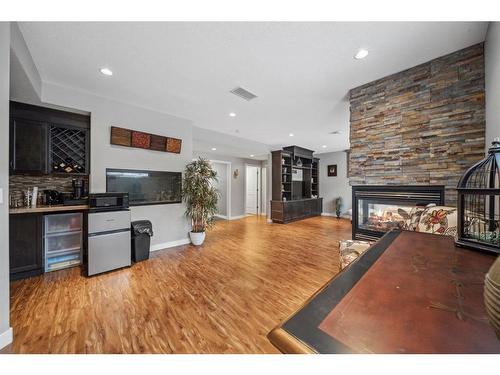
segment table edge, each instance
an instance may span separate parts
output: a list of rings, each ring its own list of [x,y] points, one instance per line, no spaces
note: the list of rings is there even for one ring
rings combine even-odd
[[[268,340],[280,351],[285,354],[319,354],[319,352],[304,342],[284,329],[283,326],[303,309],[318,295],[325,289],[338,277],[350,267],[359,261],[363,257],[359,257],[351,263],[348,267],[343,270],[341,270],[326,282],[304,302],[270,331],[267,335]],[[386,235],[390,233],[396,234],[395,238],[390,240],[388,244],[385,244],[387,238],[384,239],[385,235],[378,241],[372,244],[368,250],[363,255],[367,253],[371,248],[378,244],[383,244],[385,250],[404,230],[393,230],[386,233]]]
[[[271,330],[267,335],[268,340],[282,353],[287,354],[318,354],[316,351],[305,343],[289,333],[282,328],[280,323],[280,325]]]

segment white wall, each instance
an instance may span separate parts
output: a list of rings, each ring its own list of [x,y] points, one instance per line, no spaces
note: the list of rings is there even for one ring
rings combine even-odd
[[[245,215],[245,175],[246,171],[245,164],[261,166],[261,161],[220,155],[213,153],[199,152],[195,151],[193,154],[194,158],[202,157],[206,159],[224,161],[231,163],[231,217],[239,217]],[[235,179],[233,173],[237,168],[239,171],[239,176]]]
[[[0,189],[2,189],[2,203],[0,203],[0,349],[12,341],[12,331],[9,324],[9,252],[9,223],[8,200],[9,158],[8,154],[9,146],[9,79],[10,71],[9,67],[10,55],[10,24],[7,22],[0,22]]]
[[[227,171],[229,167],[229,164],[215,162],[212,164],[213,168],[217,173],[217,181],[215,184],[215,186],[219,192],[219,197],[217,205],[219,215],[227,217],[228,212],[227,211],[227,196],[228,192],[227,185],[228,183],[227,178]]]
[[[32,100],[40,99],[42,87],[42,81],[27,45],[17,23],[15,22],[11,22],[10,29],[11,34],[10,38],[11,54],[11,73],[14,77],[11,83],[15,80],[15,85],[11,86],[11,90],[10,95],[11,99],[20,96],[26,97],[27,96]]]
[[[331,214],[335,214],[335,210],[334,199],[340,196],[343,200],[342,214],[352,207],[352,190],[347,175],[347,153],[343,151],[337,152],[319,154],[315,154],[315,157],[320,158],[320,169],[319,173],[320,185],[320,196],[323,197],[323,213]],[[337,177],[327,177],[327,165],[337,164]]]
[[[500,137],[500,50],[500,22],[490,22],[486,36],[485,49],[485,71],[486,105],[486,150],[491,145],[491,141],[496,137]]]
[[[105,170],[109,168],[144,169],[152,170],[182,172],[186,164],[192,160],[192,125],[190,121],[169,115],[100,97],[79,91],[52,84],[44,83],[43,88],[42,101],[48,103],[89,111],[91,115],[91,171],[90,188],[92,192],[104,192],[106,187]],[[151,246],[155,249],[188,240],[189,223],[184,216],[184,204],[170,204],[166,205],[140,206],[131,208],[133,220],[147,219],[152,221],[154,233]],[[181,154],[168,153],[110,145],[110,128],[113,125],[182,139],[182,149]]]

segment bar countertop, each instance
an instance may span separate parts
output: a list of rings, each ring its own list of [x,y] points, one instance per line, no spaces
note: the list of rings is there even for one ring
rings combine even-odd
[[[13,214],[41,213],[61,212],[70,211],[81,211],[88,210],[89,206],[87,205],[59,205],[47,206],[38,206],[35,208],[28,207],[14,208],[10,208],[9,213]]]

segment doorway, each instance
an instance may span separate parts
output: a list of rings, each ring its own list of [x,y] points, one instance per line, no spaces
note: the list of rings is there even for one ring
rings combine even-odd
[[[245,214],[258,215],[265,214],[265,194],[264,190],[266,185],[266,176],[261,167],[252,165],[246,165],[245,184]]]
[[[231,164],[230,162],[215,160],[210,160],[212,167],[217,173],[217,181],[213,183],[219,193],[219,198],[217,204],[217,213],[215,216],[220,219],[230,220],[231,216]]]

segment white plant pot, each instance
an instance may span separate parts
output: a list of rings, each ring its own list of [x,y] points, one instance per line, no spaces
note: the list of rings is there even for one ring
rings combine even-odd
[[[205,232],[189,232],[190,238],[193,245],[197,246],[202,245],[205,239]]]

